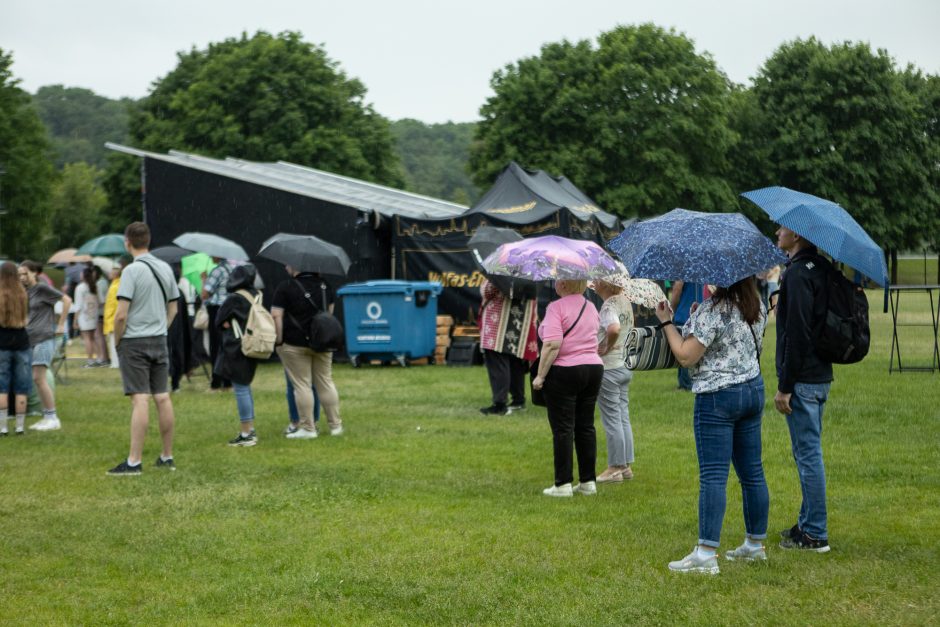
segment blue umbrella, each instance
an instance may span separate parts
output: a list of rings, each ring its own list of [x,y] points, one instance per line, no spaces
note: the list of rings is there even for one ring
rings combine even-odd
[[[744,278],[761,272],[786,261],[787,257],[743,215],[735,213],[706,213],[677,208],[659,217],[632,224],[622,233],[608,243],[608,247],[620,257],[633,277],[661,280],[679,280],[727,287]]]
[[[882,250],[844,208],[834,202],[783,187],[767,187],[740,194],[751,201],[767,213],[772,220],[805,238],[837,260],[859,271],[882,286],[888,285],[887,268]]]

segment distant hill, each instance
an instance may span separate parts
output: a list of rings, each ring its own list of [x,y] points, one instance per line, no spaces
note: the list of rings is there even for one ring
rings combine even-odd
[[[396,142],[396,150],[405,171],[406,184],[409,191],[468,205],[473,203],[481,194],[472,182],[467,170],[467,164],[475,123],[458,123],[426,124],[420,121],[407,118],[390,123]]]
[[[134,102],[130,99],[113,100],[96,94],[89,89],[56,85],[41,87],[33,97],[33,101],[44,124],[48,130],[55,153],[55,167],[60,170],[65,164],[83,161],[104,170],[109,152],[104,146],[105,141],[126,142],[128,125],[128,106]]]

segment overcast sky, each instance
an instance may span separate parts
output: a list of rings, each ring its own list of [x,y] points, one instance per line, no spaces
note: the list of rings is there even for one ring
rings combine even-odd
[[[708,51],[732,80],[745,84],[781,42],[814,35],[826,43],[861,40],[888,51],[900,65],[912,63],[929,73],[940,74],[940,0],[728,0],[720,3],[703,0],[475,0],[468,2],[405,0],[347,0],[343,2],[258,0],[0,0],[0,47],[14,55],[13,73],[28,92],[49,84],[84,87],[111,98],[146,96],[152,82],[176,67],[176,52],[256,31],[299,30],[309,42],[321,44],[348,75],[359,78],[368,88],[368,99],[379,113],[393,120],[408,117],[430,122],[477,120],[479,108],[492,93],[488,83],[494,71],[522,57],[537,55],[544,42],[591,39],[617,25],[648,22],[677,29],[693,39],[699,52]]]

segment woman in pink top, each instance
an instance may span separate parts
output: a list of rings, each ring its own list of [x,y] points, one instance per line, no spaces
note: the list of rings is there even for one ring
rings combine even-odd
[[[569,497],[575,492],[585,495],[596,495],[596,434],[594,424],[594,409],[603,376],[603,361],[599,355],[596,331],[599,325],[599,314],[594,305],[583,296],[588,282],[581,280],[560,280],[555,282],[555,289],[560,298],[548,305],[544,320],[539,328],[539,335],[543,342],[538,372],[532,383],[534,389],[543,389],[553,438],[555,483],[543,491],[546,496]],[[573,486],[573,463],[572,440],[577,451],[580,484]]]

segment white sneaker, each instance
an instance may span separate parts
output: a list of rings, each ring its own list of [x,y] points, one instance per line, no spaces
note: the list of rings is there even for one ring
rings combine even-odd
[[[43,419],[31,426],[30,428],[39,431],[44,431],[57,430],[61,428],[61,424],[59,418],[43,418]]]
[[[543,490],[543,495],[554,497],[572,497],[573,495],[572,485],[569,483],[558,486],[552,486]]]
[[[748,547],[745,543],[733,550],[724,552],[727,560],[732,561],[736,560],[749,561],[767,560],[766,550],[763,546],[752,548]]]
[[[719,569],[716,555],[705,558],[700,557],[696,546],[689,555],[680,560],[671,562],[667,565],[672,572],[691,572],[709,574],[719,574]]]
[[[330,431],[330,435],[333,436],[339,436],[343,434],[344,430],[342,426],[338,426],[340,427],[331,428]]]
[[[40,431],[48,429],[49,422],[51,421],[47,418],[43,417],[43,418],[28,427],[30,429],[36,430]]]
[[[573,492],[576,493],[587,496],[595,495],[597,494],[596,481],[590,481],[577,484],[573,487]]]
[[[317,431],[301,428],[296,431],[292,433],[288,433],[285,437],[289,439],[314,439],[318,437]]]

